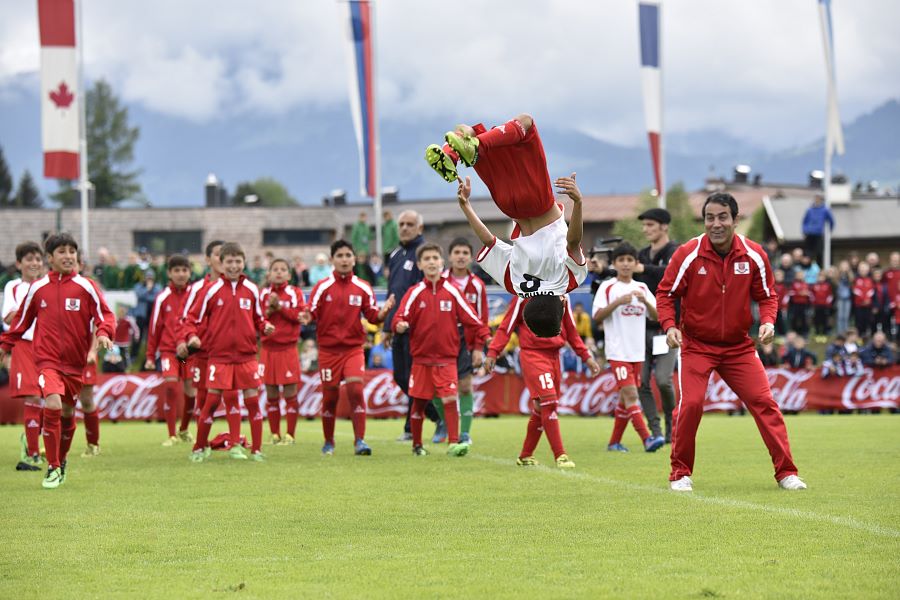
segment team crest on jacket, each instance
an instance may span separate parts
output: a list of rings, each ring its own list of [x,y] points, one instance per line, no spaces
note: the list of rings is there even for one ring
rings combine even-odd
[[[734,274],[750,274],[750,267],[749,262],[735,262],[734,265]]]
[[[441,300],[439,304],[440,311],[444,312],[448,312],[452,311],[452,301],[446,300]]]
[[[466,298],[469,303],[473,305],[477,303],[477,294],[475,293],[468,293],[467,295],[466,293]]]
[[[362,296],[360,295],[350,294],[349,297],[349,305],[352,306],[361,306],[362,302]]]
[[[239,305],[241,309],[246,310],[250,310],[251,308],[251,299],[247,298],[239,298]]]
[[[80,299],[76,298],[65,298],[65,310],[70,311],[80,311]]]

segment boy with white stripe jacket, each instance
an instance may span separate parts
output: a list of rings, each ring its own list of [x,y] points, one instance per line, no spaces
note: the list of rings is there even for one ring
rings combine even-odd
[[[444,264],[440,245],[425,243],[417,249],[417,265],[425,273],[425,279],[406,292],[393,319],[392,326],[395,333],[410,332],[410,347],[413,360],[409,384],[409,394],[413,401],[411,420],[414,455],[421,456],[427,454],[422,445],[422,421],[426,404],[436,395],[443,402],[449,442],[448,454],[461,457],[468,452],[468,445],[459,443],[458,379],[456,365],[460,344],[458,324],[462,324],[465,330],[474,332],[472,354],[473,368],[481,367],[483,359],[482,347],[490,334],[489,328],[483,323],[457,288],[441,276]]]

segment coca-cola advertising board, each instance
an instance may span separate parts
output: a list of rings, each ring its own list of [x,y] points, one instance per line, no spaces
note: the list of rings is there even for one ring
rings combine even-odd
[[[870,408],[897,408],[900,404],[900,367],[875,370],[868,369],[860,376],[822,379],[818,371],[769,368],[767,372],[773,394],[782,410],[793,411],[826,409],[847,410]],[[163,378],[154,373],[102,374],[94,391],[101,419],[116,421],[148,421],[162,417]],[[580,374],[565,373],[561,385],[559,413],[586,416],[611,414],[618,400],[613,373],[607,370],[594,379]],[[495,373],[489,376],[475,377],[475,409],[477,415],[529,414],[529,395],[520,376],[513,373]],[[403,418],[407,409],[406,397],[393,380],[391,370],[369,370],[365,372],[363,392],[367,403],[368,416],[376,418]],[[706,397],[705,411],[724,411],[740,408],[739,399],[715,372],[710,379]],[[316,373],[303,375],[298,395],[301,417],[316,417],[319,413],[322,395],[319,377]],[[0,388],[0,423],[17,423],[21,421],[22,403],[9,397],[9,386]],[[343,386],[337,415],[345,419],[351,414]],[[265,390],[260,390],[261,397],[265,400]]]

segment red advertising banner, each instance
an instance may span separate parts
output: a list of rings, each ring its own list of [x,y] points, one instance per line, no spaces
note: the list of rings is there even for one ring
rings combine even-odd
[[[872,371],[868,368],[862,376],[822,379],[818,371],[795,370],[783,368],[768,368],[767,372],[774,397],[783,411],[796,411],[825,409],[850,410],[869,408],[900,408],[900,366]],[[115,421],[154,420],[160,415],[162,377],[154,373],[100,375],[94,394],[102,419]],[[611,414],[618,400],[614,377],[610,371],[606,371],[592,379],[579,374],[565,373],[561,383],[560,414],[591,416]],[[513,373],[496,374],[475,378],[475,409],[477,415],[529,414],[529,398],[520,376]],[[364,390],[369,416],[375,418],[405,417],[408,402],[388,370],[368,370],[365,375]],[[705,411],[733,411],[741,406],[739,400],[715,372],[708,386]],[[318,374],[303,375],[299,391],[300,413],[302,417],[316,417],[319,413],[322,395]],[[9,398],[9,386],[0,389],[0,423],[17,423],[21,421],[22,403]],[[345,418],[350,416],[349,404],[342,389],[337,416]]]

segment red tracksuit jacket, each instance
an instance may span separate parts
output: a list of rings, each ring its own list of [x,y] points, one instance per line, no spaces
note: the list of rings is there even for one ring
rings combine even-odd
[[[455,363],[460,350],[460,342],[458,324],[462,323],[465,330],[471,330],[475,345],[469,349],[482,347],[490,334],[489,328],[479,320],[478,316],[456,287],[444,278],[440,278],[435,282],[431,282],[426,279],[407,290],[393,319],[392,327],[395,332],[397,324],[403,320],[409,323],[410,351],[415,363],[429,365]]]
[[[791,285],[787,295],[787,303],[797,305],[809,305],[812,300],[812,293],[809,284],[802,280],[795,280]]]
[[[568,297],[564,305],[564,312],[560,334],[551,338],[542,338],[535,335],[524,322],[523,314],[525,304],[530,300],[514,296],[501,323],[498,328],[486,354],[495,359],[503,350],[507,344],[513,332],[517,332],[519,337],[519,345],[522,350],[543,352],[558,360],[559,351],[567,342],[584,362],[591,358],[590,353],[579,335],[569,308]]]
[[[830,283],[826,282],[818,282],[812,285],[813,305],[817,307],[831,307],[833,304],[833,289]]]
[[[488,324],[489,320],[489,310],[486,292],[486,286],[482,279],[469,271],[467,284],[462,290],[458,287],[466,300],[472,307],[482,323]],[[466,345],[471,348],[475,346],[473,334],[473,330],[467,330],[466,335]],[[456,285],[452,277],[450,269],[447,269],[442,276],[451,284]]]
[[[198,298],[202,298],[205,291],[212,283],[208,274],[204,278],[189,284],[186,298],[183,305],[181,318],[176,325],[176,346],[181,343],[187,343],[189,336],[189,331],[196,331],[196,335],[202,340],[205,332],[205,327],[195,328],[189,327],[188,320],[190,311],[198,302]],[[201,347],[197,352],[195,356],[202,358],[208,357],[205,347]]]
[[[195,334],[199,336],[203,346],[207,351],[210,362],[227,363],[242,363],[255,360],[257,353],[257,333],[262,331],[267,322],[263,316],[257,286],[243,275],[236,282],[222,278],[204,288],[190,309],[185,327],[188,338]]]
[[[52,271],[32,284],[20,308],[15,327],[0,337],[0,347],[8,352],[37,318],[33,342],[36,365],[38,369],[54,369],[66,374],[80,376],[85,367],[94,334],[112,339],[117,322],[98,287],[90,280],[78,274],[63,275]]]
[[[267,314],[271,296],[275,295],[279,298],[280,308],[266,317],[275,327],[275,333],[262,338],[262,346],[268,350],[278,351],[296,346],[300,336],[300,313],[306,308],[304,295],[300,288],[286,283],[264,288],[260,294],[260,302],[263,312],[263,316]]]
[[[852,290],[853,294],[853,305],[857,307],[868,307],[872,306],[875,294],[875,288],[874,281],[868,277],[857,277],[854,282]]]
[[[148,333],[146,357],[154,358],[157,352],[174,353],[177,345],[177,334],[186,299],[189,293],[187,287],[180,290],[170,283],[157,297],[153,308]]]
[[[361,313],[370,324],[380,323],[384,320],[378,318],[379,311],[372,288],[368,283],[352,274],[343,275],[333,272],[330,276],[318,282],[310,293],[310,314],[317,323],[317,340],[319,347],[329,353],[342,353],[361,348],[366,341],[366,335],[359,317]]]
[[[731,249],[724,259],[717,254],[704,233],[680,246],[672,256],[656,294],[659,319],[663,332],[675,326],[675,298],[681,298],[681,319],[680,328],[685,336],[710,344],[719,345],[752,344],[748,334],[752,321],[750,306],[751,298],[758,303],[761,323],[775,324],[778,308],[778,300],[774,290],[774,279],[767,255],[760,245],[740,235],[734,235]]]

